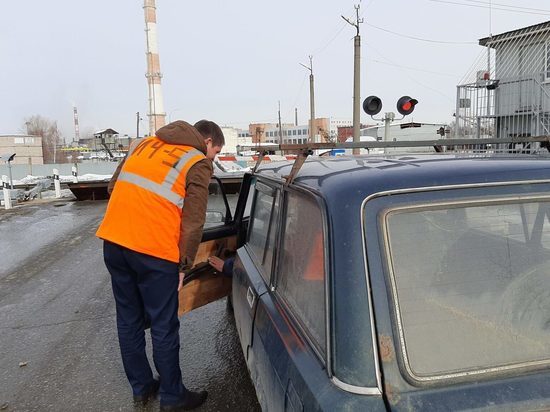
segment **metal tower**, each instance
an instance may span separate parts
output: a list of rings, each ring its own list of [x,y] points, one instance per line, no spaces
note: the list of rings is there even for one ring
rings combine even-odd
[[[149,135],[154,135],[158,129],[165,125],[165,118],[166,114],[164,110],[163,98],[161,84],[162,75],[160,69],[160,62],[158,48],[157,28],[156,19],[156,7],[155,0],[144,0],[144,4],[146,41],[147,74],[149,109],[148,113],[149,119]]]

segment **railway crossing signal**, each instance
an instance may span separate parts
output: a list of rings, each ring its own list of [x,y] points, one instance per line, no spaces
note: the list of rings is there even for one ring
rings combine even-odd
[[[414,110],[414,109],[417,103],[418,105],[418,100],[414,99],[409,96],[403,96],[398,100],[397,105],[397,109],[400,114],[404,116],[411,114]]]

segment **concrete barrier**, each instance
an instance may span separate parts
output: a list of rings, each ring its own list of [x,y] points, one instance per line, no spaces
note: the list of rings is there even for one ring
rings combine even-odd
[[[9,187],[9,181],[8,176],[4,175],[2,175],[2,184],[4,200],[4,205],[5,209],[10,209],[12,208],[11,195]]]
[[[53,169],[53,174],[55,193],[55,197],[57,198],[61,198],[61,188],[59,176],[59,170],[57,169]]]

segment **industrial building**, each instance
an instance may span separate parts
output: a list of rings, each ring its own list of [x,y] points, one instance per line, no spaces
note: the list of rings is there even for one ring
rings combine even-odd
[[[309,121],[307,125],[289,124],[281,124],[281,132],[279,132],[279,125],[272,123],[259,123],[250,124],[248,135],[252,137],[252,143],[300,144],[308,142],[309,138]],[[313,125],[314,131],[314,142],[321,142],[336,141],[338,134],[338,127],[352,126],[352,121],[347,119],[331,118],[316,118]]]
[[[479,45],[485,48],[471,70],[457,88],[455,137],[470,137],[474,138],[491,137],[503,138],[550,135],[550,20],[543,23],[479,39]]]
[[[17,153],[11,164],[41,165],[44,163],[42,144],[42,138],[38,136],[18,135],[0,135],[0,155],[11,153]]]

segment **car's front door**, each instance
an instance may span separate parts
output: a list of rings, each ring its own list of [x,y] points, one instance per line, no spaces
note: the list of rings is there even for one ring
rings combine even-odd
[[[185,277],[184,286],[179,294],[179,316],[187,312],[228,295],[231,290],[231,279],[220,275],[208,263],[208,257],[217,256],[223,259],[229,258],[235,255],[240,230],[233,217],[238,197],[236,194],[230,195],[225,194],[222,181],[214,176],[209,186],[209,193],[206,217],[202,240],[199,246],[193,267]]]
[[[233,272],[233,304],[237,326],[245,359],[249,360],[249,349],[252,343],[252,330],[255,313],[259,297],[267,291],[272,271],[277,218],[278,217],[280,192],[275,185],[260,181],[254,178],[251,183],[251,188],[248,198],[251,203],[250,217],[247,240],[244,246],[238,250],[237,257]]]

